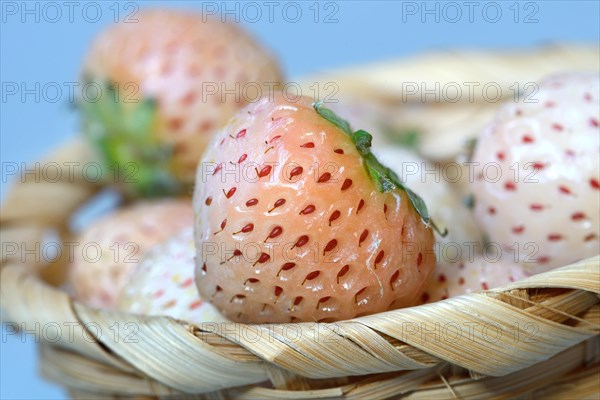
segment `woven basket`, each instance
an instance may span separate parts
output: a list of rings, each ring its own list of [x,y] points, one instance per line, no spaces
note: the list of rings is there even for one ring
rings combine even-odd
[[[265,325],[221,324],[195,325],[165,317],[145,317],[118,312],[92,309],[78,303],[58,288],[68,265],[68,253],[47,263],[8,249],[16,244],[28,250],[47,240],[50,234],[64,242],[72,240],[71,224],[74,213],[105,188],[85,180],[79,170],[63,170],[61,181],[49,182],[30,174],[11,188],[1,209],[2,261],[0,294],[5,321],[13,321],[16,327],[39,336],[42,375],[64,386],[74,398],[291,398],[363,398],[469,399],[514,397],[565,398],[597,398],[600,394],[600,255],[498,289],[456,297],[441,302],[329,324],[306,323]],[[92,159],[88,147],[77,139],[59,149],[38,165],[84,165]],[[61,336],[48,333],[58,326]]]

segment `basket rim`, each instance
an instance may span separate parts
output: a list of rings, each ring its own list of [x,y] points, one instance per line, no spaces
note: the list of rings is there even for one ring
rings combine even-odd
[[[501,376],[532,366],[597,335],[600,327],[596,321],[583,318],[574,327],[561,323],[599,304],[600,280],[596,272],[600,266],[600,257],[596,256],[581,262],[483,293],[473,293],[434,303],[333,323],[298,323],[263,325],[248,325],[230,322],[218,324],[199,326],[161,316],[148,317],[117,311],[97,310],[75,302],[63,292],[40,281],[35,272],[16,264],[3,267],[0,275],[2,304],[9,318],[29,327],[33,324],[51,321],[80,321],[83,335],[92,335],[93,341],[60,341],[57,345],[103,362],[123,371],[136,370],[175,389],[190,393],[224,389],[264,381],[267,377],[265,362],[309,378],[337,377],[429,368],[448,362],[484,375]],[[462,316],[478,312],[487,318],[484,307],[495,306],[494,312],[513,312],[520,315],[513,320],[543,324],[544,336],[552,339],[534,347],[535,351],[526,347],[518,350],[533,353],[545,350],[533,357],[523,357],[510,365],[505,365],[506,357],[490,358],[491,354],[500,350],[490,342],[485,361],[457,357],[456,351],[447,351],[438,343],[418,340],[418,335],[394,329],[409,322],[425,324],[431,330],[441,313],[467,312],[458,315]],[[219,378],[198,383],[195,372],[183,379],[170,377],[152,367],[167,352],[180,347],[185,350],[169,361],[173,370],[196,364],[191,370],[214,370]],[[514,298],[505,294],[524,288],[544,291],[543,287],[565,288],[570,289],[549,294],[546,300],[523,310],[510,303]],[[139,330],[140,343],[123,343],[125,336],[119,331],[120,340],[97,334],[119,323],[136,323]],[[306,335],[316,331],[326,337],[334,326],[336,343],[327,343],[309,338],[294,340],[284,335],[284,330],[293,327]],[[83,330],[92,325],[101,327],[95,334],[91,329]],[[57,304],[48,315],[46,304]],[[161,357],[147,359],[151,353],[160,353]],[[266,335],[257,341],[250,340],[258,334]],[[460,352],[467,352],[463,346],[457,346]],[[25,298],[18,296],[17,292],[26,293]],[[478,345],[482,344],[481,338],[475,338]],[[506,352],[513,358],[515,352]]]

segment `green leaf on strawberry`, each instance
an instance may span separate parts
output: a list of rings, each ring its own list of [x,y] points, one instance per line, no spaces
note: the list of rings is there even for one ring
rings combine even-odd
[[[363,158],[365,162],[365,167],[370,177],[377,185],[380,192],[384,193],[399,189],[406,193],[412,205],[426,225],[431,225],[437,233],[444,237],[449,232],[445,228],[442,232],[431,218],[428,211],[426,204],[422,198],[406,186],[394,172],[380,163],[376,157],[370,150],[372,142],[372,135],[363,130],[358,130],[353,132],[349,123],[324,106],[322,102],[315,102],[314,107],[315,111],[324,118],[338,127],[350,137],[354,143],[359,153]]]
[[[94,102],[81,100],[78,105],[82,115],[84,133],[92,142],[99,151],[107,171],[117,169],[118,173],[105,175],[115,178],[119,183],[123,183],[138,196],[151,198],[177,193],[180,189],[179,184],[169,171],[172,149],[157,140],[157,103],[151,99],[146,99],[128,103],[123,101],[114,86],[106,82],[100,85],[102,91],[98,100]]]
[[[348,121],[347,121],[340,117],[331,110],[325,107],[323,102],[319,101],[314,103],[314,107],[318,114],[330,122],[339,127],[343,131],[351,137],[353,136],[353,132]]]

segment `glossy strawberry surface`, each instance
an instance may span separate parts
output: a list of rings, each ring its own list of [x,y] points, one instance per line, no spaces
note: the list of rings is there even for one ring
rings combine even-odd
[[[552,77],[540,84],[539,90],[515,103],[510,103],[502,107],[494,121],[479,138],[473,159],[476,174],[472,187],[475,203],[475,214],[491,240],[507,253],[512,253],[527,267],[534,271],[541,271],[564,265],[600,253],[600,78],[597,73],[573,73]]]
[[[353,133],[344,123],[324,111],[318,112],[309,98],[301,98],[294,102],[278,96],[274,99],[264,99],[241,110],[216,137],[207,151],[198,170],[194,198],[197,256],[196,279],[201,295],[215,304],[230,319],[247,322],[334,321],[416,304],[419,299],[424,282],[435,264],[432,230],[418,212],[405,191],[392,184],[385,169],[379,166],[368,148],[366,135]]]

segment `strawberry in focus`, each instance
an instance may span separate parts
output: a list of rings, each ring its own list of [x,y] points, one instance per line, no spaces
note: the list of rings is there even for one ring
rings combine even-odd
[[[194,261],[195,251],[192,226],[190,226],[173,238],[153,247],[144,258],[132,274],[119,299],[115,308],[132,313],[146,315],[164,315],[198,324],[206,322],[224,322],[225,320],[211,304],[202,300],[199,296],[194,280]]]
[[[370,153],[371,137],[366,131],[352,131],[346,121],[340,119],[329,110],[305,97],[292,102],[278,95],[273,99],[264,99],[241,110],[213,140],[198,168],[194,198],[196,249],[196,280],[201,296],[216,305],[227,318],[241,322],[264,323],[270,322],[335,321],[412,305],[418,302],[425,281],[435,264],[433,232],[425,204]]]
[[[76,299],[87,305],[99,308],[112,308],[136,267],[151,247],[165,240],[193,224],[193,212],[188,200],[167,200],[139,202],[110,214],[91,224],[79,235],[69,275],[69,282],[73,289]]]
[[[82,67],[82,84],[91,89],[80,100],[85,133],[102,155],[107,168],[118,168],[121,174],[119,181],[133,194],[149,197],[180,192],[193,183],[197,163],[213,132],[221,128],[230,117],[251,98],[277,85],[281,79],[279,68],[271,56],[237,25],[206,18],[199,14],[170,10],[145,10],[135,15],[137,22],[116,24],[100,34],[91,47]]]
[[[543,82],[536,93],[519,102],[505,105],[495,119],[478,140],[473,159],[476,166],[472,190],[475,201],[475,214],[492,241],[500,245],[504,251],[515,252],[515,257],[533,272],[540,272],[598,254],[600,250],[600,78],[597,73],[571,73],[550,78]]]

